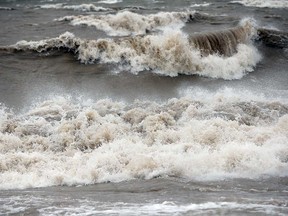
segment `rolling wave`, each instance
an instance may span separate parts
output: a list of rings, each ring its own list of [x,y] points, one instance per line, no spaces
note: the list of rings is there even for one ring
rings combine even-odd
[[[243,77],[247,72],[251,72],[261,58],[256,48],[248,42],[253,28],[248,21],[236,28],[202,35],[188,36],[181,31],[167,30],[160,34],[109,39],[87,40],[75,37],[72,33],[66,32],[58,37],[39,41],[20,41],[14,45],[6,47],[2,47],[0,50],[49,52],[50,50],[61,49],[77,54],[79,60],[83,63],[113,63],[118,64],[124,69],[136,74],[145,70],[150,70],[156,73],[168,76],[176,76],[179,74],[193,75],[194,74],[215,78],[230,79],[238,79]]]

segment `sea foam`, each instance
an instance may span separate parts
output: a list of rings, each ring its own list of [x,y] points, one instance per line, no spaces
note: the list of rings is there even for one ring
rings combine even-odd
[[[204,98],[193,99],[188,97],[168,100],[164,103],[134,101],[131,105],[110,100],[100,100],[95,102],[83,103],[63,98],[55,98],[36,105],[26,112],[21,114],[15,114],[6,109],[1,109],[0,130],[0,188],[4,189],[66,185],[91,184],[103,182],[117,182],[135,179],[149,179],[157,177],[165,178],[170,176],[192,180],[213,180],[229,178],[249,178],[256,179],[265,176],[287,176],[288,105],[279,101],[257,100],[250,100],[220,97],[221,92],[216,95],[206,95],[216,99],[208,101]]]

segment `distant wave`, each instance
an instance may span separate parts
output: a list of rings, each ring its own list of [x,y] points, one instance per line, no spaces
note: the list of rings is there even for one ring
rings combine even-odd
[[[288,8],[288,1],[286,0],[236,0],[238,1],[233,1],[230,3],[239,3],[249,7],[269,8]]]
[[[0,7],[0,10],[15,10],[15,8],[7,7]]]
[[[122,2],[122,0],[100,0],[102,1],[98,1],[98,3],[101,3],[104,4],[102,3],[107,4],[114,4]]]
[[[86,12],[112,12],[126,10],[132,11],[137,10],[147,10],[149,9],[147,8],[142,6],[127,6],[107,7],[97,6],[94,4],[85,4],[73,5],[69,5],[66,3],[57,3],[53,4],[44,4],[36,6],[31,6],[31,8],[38,9],[47,9],[66,10],[70,10]],[[149,8],[150,9],[157,10],[159,10],[159,8]],[[1,11],[1,6],[0,9]]]
[[[60,49],[75,53],[82,63],[93,63],[97,62],[104,63],[116,63],[124,69],[136,74],[144,70],[150,70],[155,73],[161,74],[167,76],[176,76],[180,74],[190,75],[195,74],[208,77],[227,79],[241,79],[247,72],[251,72],[261,58],[256,48],[249,43],[249,35],[252,27],[249,24],[229,30],[209,33],[203,36],[199,35],[189,37],[180,31],[171,30],[163,32],[162,34],[141,36],[118,38],[120,39],[109,39],[87,40],[75,37],[72,33],[67,32],[58,37],[39,41],[20,41],[14,45],[0,48],[3,50],[18,51],[29,51],[46,52],[51,50]]]
[[[56,21],[69,21],[73,25],[84,25],[96,27],[97,29],[105,31],[108,35],[115,36],[127,36],[133,34],[146,34],[147,31],[150,31],[171,25],[176,28],[179,29],[184,26],[184,23],[194,18],[194,12],[160,12],[156,14],[147,15],[143,15],[135,13],[128,11],[121,11],[116,14],[100,15],[101,16],[91,15],[67,16],[60,18],[56,19]]]
[[[196,3],[191,5],[189,6],[191,7],[206,7],[211,5],[211,3],[207,3],[203,2],[205,3],[197,4]]]
[[[38,6],[39,8],[44,9],[63,9],[79,11],[106,11],[110,10],[110,9],[102,7],[98,7],[93,4],[89,4],[71,5],[67,5],[60,3],[56,4],[47,4]]]
[[[144,34],[148,33],[152,31],[160,31],[168,27],[175,29],[180,29],[187,23],[203,22],[216,23],[230,23],[237,20],[235,18],[221,15],[221,16],[213,16],[205,13],[201,13],[196,11],[174,12],[160,12],[153,14],[142,14],[131,12],[131,10],[145,10],[145,7],[126,7],[122,8],[121,7],[112,9],[119,12],[115,14],[95,15],[77,15],[67,16],[55,19],[55,20],[60,22],[67,21],[72,25],[76,26],[80,25],[84,25],[90,27],[94,27],[105,32],[111,36],[124,36]],[[158,8],[153,8],[156,10]]]
[[[248,101],[235,97],[230,98],[219,94],[207,95],[196,99],[188,98],[172,99],[162,104],[151,102],[136,102],[129,105],[109,100],[100,100],[94,103],[80,103],[62,98],[55,98],[37,105],[19,116],[4,108],[0,108],[0,189],[6,189],[63,185],[93,184],[103,182],[117,182],[135,179],[149,179],[157,177],[167,177],[171,176],[179,178],[209,180],[228,178],[259,178],[263,176],[287,176],[288,105],[280,102],[254,100]]]

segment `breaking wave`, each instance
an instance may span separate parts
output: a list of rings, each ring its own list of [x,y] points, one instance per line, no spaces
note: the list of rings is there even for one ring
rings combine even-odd
[[[191,180],[211,180],[227,178],[260,178],[266,175],[271,176],[285,176],[288,172],[287,144],[288,138],[288,105],[282,102],[265,100],[246,100],[234,96],[230,98],[219,93],[201,98],[189,98],[171,99],[165,103],[147,102],[137,101],[131,104],[106,100],[78,102],[61,97],[41,103],[21,114],[16,114],[2,107],[0,111],[0,188],[3,189],[65,185],[90,184],[109,181],[116,182],[134,179],[149,179],[157,177],[167,177],[171,176]],[[213,100],[205,100],[212,96]]]
[[[54,49],[62,49],[77,54],[79,60],[83,63],[110,63],[119,64],[122,69],[131,71],[136,74],[142,71],[149,70],[153,72],[167,76],[176,76],[180,74],[192,75],[195,74],[208,77],[227,79],[241,79],[247,72],[251,72],[261,57],[257,50],[253,45],[249,43],[252,26],[246,23],[233,29],[193,36],[189,37],[181,31],[167,30],[160,34],[154,35],[137,36],[114,39],[85,40],[75,37],[72,33],[66,32],[58,37],[39,41],[20,41],[14,45],[6,47],[2,47],[1,50],[27,51],[48,52]]]
[[[230,3],[239,3],[249,7],[269,8],[288,8],[288,1],[286,0],[264,0],[266,1],[260,0],[236,0],[238,1],[233,1]]]

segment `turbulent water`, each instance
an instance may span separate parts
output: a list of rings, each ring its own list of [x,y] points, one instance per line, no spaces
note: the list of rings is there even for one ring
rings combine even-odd
[[[2,0],[0,4],[0,89],[0,214],[41,215],[248,215],[288,215],[288,32],[287,0],[198,1],[110,0],[101,1],[47,0]]]

